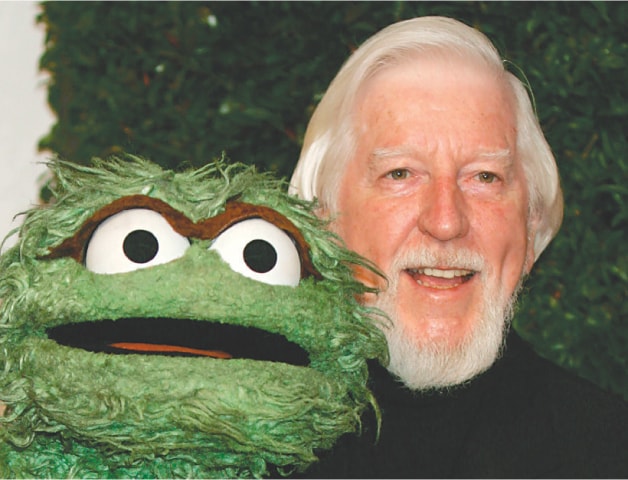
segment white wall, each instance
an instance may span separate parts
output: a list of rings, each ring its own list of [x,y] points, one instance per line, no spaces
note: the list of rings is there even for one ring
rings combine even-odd
[[[23,211],[38,202],[39,185],[46,171],[45,167],[38,163],[46,160],[51,153],[37,153],[37,144],[40,138],[46,134],[55,120],[47,105],[46,75],[38,71],[38,63],[44,47],[45,33],[43,25],[36,25],[35,18],[39,11],[38,3],[29,1],[0,1],[0,240],[4,238],[9,231],[21,224],[21,217],[13,219],[16,214]],[[16,236],[12,236],[5,245],[3,252],[9,246],[15,244]]]

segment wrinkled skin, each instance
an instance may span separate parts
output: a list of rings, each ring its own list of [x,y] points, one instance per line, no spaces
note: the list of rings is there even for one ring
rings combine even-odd
[[[223,161],[195,172],[173,173],[134,157],[77,167],[58,161],[51,163],[57,179],[56,202],[28,212],[17,245],[2,256],[0,266],[0,365],[0,400],[5,411],[0,419],[0,477],[257,477],[302,470],[316,460],[316,451],[329,448],[341,434],[358,429],[361,412],[374,403],[366,386],[367,358],[386,362],[386,347],[374,314],[353,300],[365,290],[351,278],[351,263],[362,261],[343,249],[311,213],[308,205],[283,194],[283,184],[242,166],[227,166]],[[260,216],[280,235],[288,235],[289,259],[297,258],[302,265],[291,273],[291,285],[234,271],[217,239],[222,235],[226,245],[238,244],[239,231],[231,229]],[[157,208],[164,232],[155,235],[161,248],[172,239],[181,244],[159,262],[124,256],[120,244],[104,235],[110,230],[152,230],[129,223],[107,228],[104,222],[137,209],[153,211]],[[251,211],[233,219],[224,213],[237,201]],[[219,228],[206,226],[211,218],[220,218]],[[98,262],[104,254],[104,265],[115,265],[105,273]]]

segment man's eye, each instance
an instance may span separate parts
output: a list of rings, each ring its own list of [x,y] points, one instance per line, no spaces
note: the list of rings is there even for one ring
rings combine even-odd
[[[410,176],[408,170],[404,169],[395,169],[388,173],[386,176],[394,180],[401,180],[406,179]]]
[[[478,178],[482,183],[486,183],[488,184],[492,183],[498,179],[497,175],[493,173],[489,172],[482,172],[478,174]]]

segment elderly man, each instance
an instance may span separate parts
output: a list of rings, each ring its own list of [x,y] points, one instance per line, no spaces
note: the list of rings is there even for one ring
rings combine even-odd
[[[366,419],[363,436],[346,438],[311,473],[316,476],[355,477],[619,477],[628,475],[627,404],[539,358],[509,327],[517,295],[526,274],[558,230],[562,219],[562,199],[557,168],[521,81],[505,70],[501,58],[485,35],[457,21],[439,17],[422,17],[390,25],[363,44],[347,61],[330,86],[310,121],[301,156],[290,185],[294,194],[320,201],[320,214],[332,220],[331,226],[348,246],[372,261],[383,273],[386,279],[358,270],[355,275],[380,291],[363,300],[387,313],[391,323],[382,325],[388,340],[391,360],[387,368],[372,368],[372,387],[383,412],[380,436]]]

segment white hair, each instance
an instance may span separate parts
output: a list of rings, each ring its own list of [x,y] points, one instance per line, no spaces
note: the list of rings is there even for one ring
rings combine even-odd
[[[438,54],[470,58],[500,75],[512,91],[517,125],[517,147],[528,184],[529,213],[538,220],[534,243],[535,260],[540,255],[557,232],[562,221],[563,202],[558,171],[552,152],[541,130],[525,86],[518,78],[506,70],[499,54],[488,38],[478,31],[454,19],[428,16],[411,19],[391,25],[370,38],[355,51],[341,68],[314,112],[307,129],[301,154],[290,183],[290,192],[308,200],[317,198],[321,206],[331,213],[335,213],[339,186],[348,161],[354,154],[356,147],[353,119],[357,96],[365,82],[380,71],[409,61],[418,62],[421,55]]]

